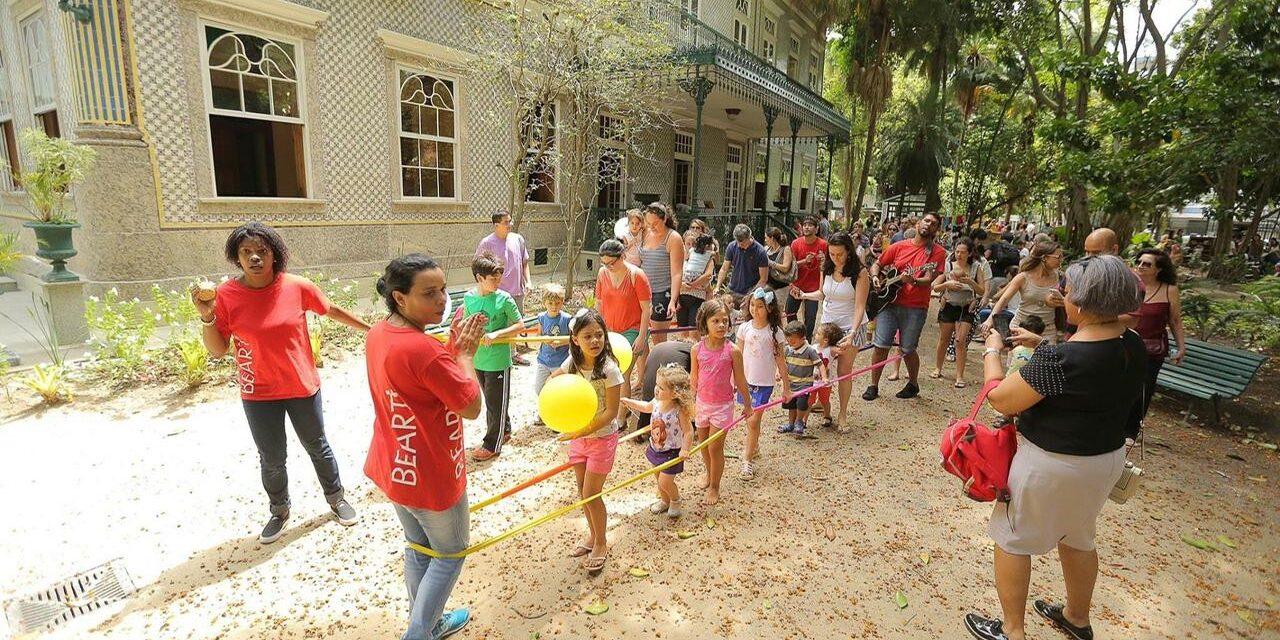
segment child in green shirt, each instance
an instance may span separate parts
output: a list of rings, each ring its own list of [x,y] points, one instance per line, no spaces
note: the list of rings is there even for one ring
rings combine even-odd
[[[487,427],[487,431],[481,447],[473,451],[472,458],[478,462],[488,460],[498,455],[504,443],[510,439],[511,427],[508,411],[513,349],[510,343],[494,343],[499,340],[516,336],[523,327],[521,316],[513,298],[499,287],[505,266],[491,253],[485,253],[474,258],[471,269],[478,286],[465,293],[463,301],[464,317],[479,313],[486,316],[485,335],[473,358],[473,362],[484,399]]]

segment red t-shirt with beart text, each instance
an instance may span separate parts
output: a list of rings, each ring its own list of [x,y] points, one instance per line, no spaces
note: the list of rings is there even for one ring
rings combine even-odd
[[[914,277],[918,279],[928,277],[928,281],[916,286],[908,281],[904,281],[904,285],[895,302],[898,306],[928,309],[930,302],[932,278],[944,268],[946,253],[942,247],[934,243],[918,247],[911,238],[893,244],[881,255],[878,261],[881,267],[893,265],[899,273],[904,273],[908,268],[933,263],[933,267],[925,271],[915,272]]]
[[[801,236],[793,240],[790,245],[794,260],[800,261],[812,256],[816,256],[810,263],[799,265],[793,284],[805,293],[816,291],[821,285],[821,275],[822,263],[828,248],[828,243],[824,239],[816,237],[812,244],[808,243],[805,237]]]
[[[363,472],[394,502],[404,506],[442,512],[457,503],[466,489],[466,462],[463,435],[463,418],[458,414],[480,394],[479,384],[461,369],[451,354],[437,339],[412,328],[395,327],[383,319],[368,332],[366,344],[367,377],[375,411],[374,429]]]
[[[314,359],[307,327],[306,312],[310,311],[319,315],[327,314],[332,305],[319,287],[305,278],[287,273],[279,273],[271,284],[261,289],[250,288],[238,279],[231,279],[218,286],[215,302],[216,328],[224,338],[235,338],[230,348],[237,366],[237,380],[242,399],[254,401],[304,398],[312,396],[319,390],[320,382]]]

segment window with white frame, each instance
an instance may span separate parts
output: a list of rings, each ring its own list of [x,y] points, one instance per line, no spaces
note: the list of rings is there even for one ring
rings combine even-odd
[[[699,0],[681,0],[681,6],[684,11],[694,16],[695,18],[699,16]]]
[[[749,0],[736,0],[736,8],[738,12],[744,15],[749,15]]]
[[[676,131],[674,136],[672,204],[691,204],[691,192],[692,182],[694,178],[692,169],[694,146],[694,136],[690,133]]]
[[[404,198],[458,200],[458,111],[455,82],[451,79],[400,67],[398,71],[399,85],[399,144],[400,148],[401,192]]]
[[[764,209],[768,208],[767,195],[765,191],[768,165],[767,161],[768,157],[764,141],[760,141],[755,147],[753,205],[755,209]]]
[[[599,136],[603,142],[604,147],[601,152],[598,168],[598,186],[596,206],[601,209],[613,211],[622,209],[626,171],[625,157],[626,153],[626,134],[624,124],[621,119],[607,115],[601,115],[599,119]]]
[[[12,109],[12,98],[10,88],[10,79],[7,66],[2,52],[0,52],[0,162],[4,162],[5,170],[0,172],[0,190],[11,191],[17,188],[16,178],[20,172],[20,163],[14,128]]]
[[[774,43],[768,40],[762,40],[762,58],[771,65],[776,64],[776,47]]]
[[[537,203],[554,203],[558,201],[557,178],[558,159],[557,155],[558,129],[556,104],[536,104],[525,116],[522,125],[522,141],[525,146],[524,170],[526,175],[526,201]]]
[[[801,175],[799,185],[800,193],[800,197],[798,205],[798,210],[803,211],[808,208],[810,192],[813,186],[813,176],[812,163],[807,161],[801,166]]]
[[[740,46],[745,47],[749,47],[748,29],[746,24],[742,21],[738,19],[735,19],[734,24],[734,41]]]
[[[29,85],[34,119],[49,137],[60,137],[60,128],[56,106],[53,77],[52,44],[49,39],[48,18],[42,11],[25,18],[19,25],[26,64],[25,74]]]
[[[723,213],[739,213],[741,202],[742,146],[729,144],[726,150],[726,165],[723,189]]]
[[[791,200],[791,182],[792,178],[791,174],[793,165],[790,159],[784,158],[781,164],[781,172],[778,199],[787,203],[786,207],[789,209]]]
[[[811,54],[809,58],[808,77],[808,85],[810,89],[816,92],[819,91],[819,77],[818,56],[815,54]]]
[[[208,89],[207,104],[215,188],[217,197],[306,198],[307,194],[306,128],[303,111],[300,48],[296,43],[221,26],[207,24],[202,27],[205,47],[204,64]]]
[[[789,41],[790,47],[788,51],[787,67],[786,72],[794,79],[798,79],[800,71],[799,46],[799,42],[797,38],[791,37]]]
[[[777,25],[777,20],[769,16],[765,16],[763,19],[763,29],[766,34],[771,35],[776,35]]]

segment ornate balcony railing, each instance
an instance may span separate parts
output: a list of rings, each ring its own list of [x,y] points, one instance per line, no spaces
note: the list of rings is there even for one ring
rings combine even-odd
[[[722,71],[721,80],[727,75],[737,86],[732,88],[737,92],[778,108],[783,112],[795,115],[843,141],[847,139],[850,123],[834,106],[817,93],[743,46],[698,19],[690,13],[683,11],[671,19],[671,31],[677,53],[690,65],[713,65]]]

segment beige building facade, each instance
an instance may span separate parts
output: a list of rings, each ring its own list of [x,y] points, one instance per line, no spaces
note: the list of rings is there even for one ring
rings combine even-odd
[[[74,236],[79,255],[67,262],[92,294],[113,286],[125,291],[182,284],[196,276],[230,272],[221,251],[228,230],[250,219],[278,226],[290,247],[294,268],[350,277],[371,275],[398,254],[420,250],[442,259],[455,276],[462,275],[478,240],[491,230],[489,216],[507,201],[506,182],[497,162],[511,155],[510,137],[483,116],[503,107],[497,83],[473,71],[470,33],[493,17],[491,5],[475,0],[95,0],[81,3],[83,16],[61,11],[56,0],[0,0],[0,157],[21,169],[24,163],[16,133],[32,126],[92,146],[99,154],[97,169],[72,195],[81,227]],[[678,47],[703,56],[671,99],[676,127],[652,133],[655,158],[626,158],[623,180],[603,187],[595,203],[602,218],[634,202],[655,199],[687,203],[712,216],[772,208],[782,195],[791,214],[814,210],[818,196],[818,145],[838,143],[849,127],[820,97],[826,28],[798,2],[767,0],[686,0],[671,24]],[[567,242],[560,193],[556,187],[534,195],[523,229],[540,269],[554,269]],[[0,228],[20,230],[23,194],[7,175],[0,177]],[[31,276],[48,267],[31,258],[22,267]],[[29,232],[22,233],[25,249],[35,250]]]

